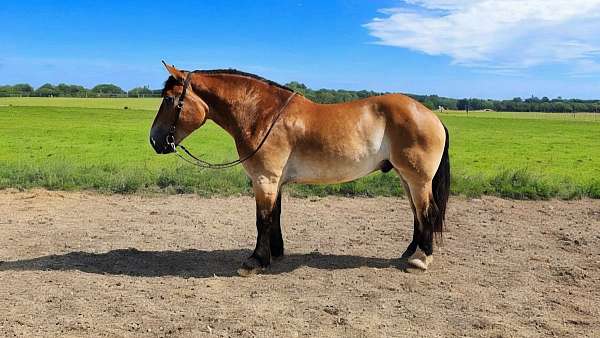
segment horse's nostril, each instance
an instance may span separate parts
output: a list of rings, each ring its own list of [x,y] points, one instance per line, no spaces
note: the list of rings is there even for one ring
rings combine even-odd
[[[151,136],[149,139],[150,142],[152,147],[156,152],[157,153],[162,153],[161,145],[158,144],[154,137]]]

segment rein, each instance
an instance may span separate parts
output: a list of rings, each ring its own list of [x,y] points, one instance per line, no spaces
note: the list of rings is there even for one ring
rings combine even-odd
[[[186,148],[182,145],[175,145],[175,138],[176,124],[183,108],[186,93],[191,80],[191,76],[193,72],[189,72],[184,81],[182,94],[179,97],[176,109],[176,113],[174,121],[169,130],[167,137],[167,141],[172,147],[178,157],[186,162],[201,168],[210,169],[224,169],[236,166],[244,162],[252,157],[259,151],[266,141],[276,123],[293,98],[297,94],[294,92],[290,95],[274,117],[269,128],[259,144],[250,154],[233,161],[221,163],[211,163],[201,159],[194,155]],[[185,157],[179,152],[177,152],[177,148],[181,148],[191,159]]]

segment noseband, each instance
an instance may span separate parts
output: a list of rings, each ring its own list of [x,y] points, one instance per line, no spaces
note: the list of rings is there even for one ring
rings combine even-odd
[[[174,120],[165,139],[175,152],[177,156],[186,162],[202,168],[213,169],[224,169],[238,165],[249,159],[258,152],[266,141],[276,123],[293,98],[296,94],[296,92],[292,93],[275,115],[269,128],[259,144],[250,154],[233,161],[222,163],[211,163],[201,159],[194,155],[182,145],[175,145],[175,138],[176,126],[184,106],[184,101],[191,79],[191,75],[196,71],[188,72],[183,84],[183,90],[178,99]],[[181,153],[177,152],[177,148],[181,148],[191,159],[185,158]]]

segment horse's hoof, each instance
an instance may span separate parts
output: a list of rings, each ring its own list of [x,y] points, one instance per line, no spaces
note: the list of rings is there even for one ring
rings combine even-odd
[[[261,273],[264,269],[262,268],[247,269],[242,267],[237,270],[238,275],[242,277],[247,277]]]
[[[413,267],[421,270],[426,271],[433,260],[433,256],[429,255],[431,256],[417,257],[413,257],[407,260],[407,263]]]
[[[238,274],[243,277],[247,277],[249,276],[258,274],[265,271],[265,267],[263,267],[257,259],[253,257],[251,257],[247,259],[237,271]]]

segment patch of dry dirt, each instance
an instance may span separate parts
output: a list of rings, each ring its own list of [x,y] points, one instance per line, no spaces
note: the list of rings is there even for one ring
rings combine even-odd
[[[270,273],[247,278],[238,277],[235,271],[253,246],[255,237],[253,200],[247,197],[205,199],[194,196],[148,197],[38,191],[0,191],[0,293],[0,336],[151,336],[334,337],[469,336],[473,337],[598,336],[600,329],[600,200],[530,202],[486,198],[473,200],[454,197],[451,201],[444,247],[436,247],[434,264],[427,273],[406,273],[397,259],[412,236],[412,218],[407,201],[395,198],[343,198],[305,199],[283,198],[283,227],[287,257],[274,263]]]

